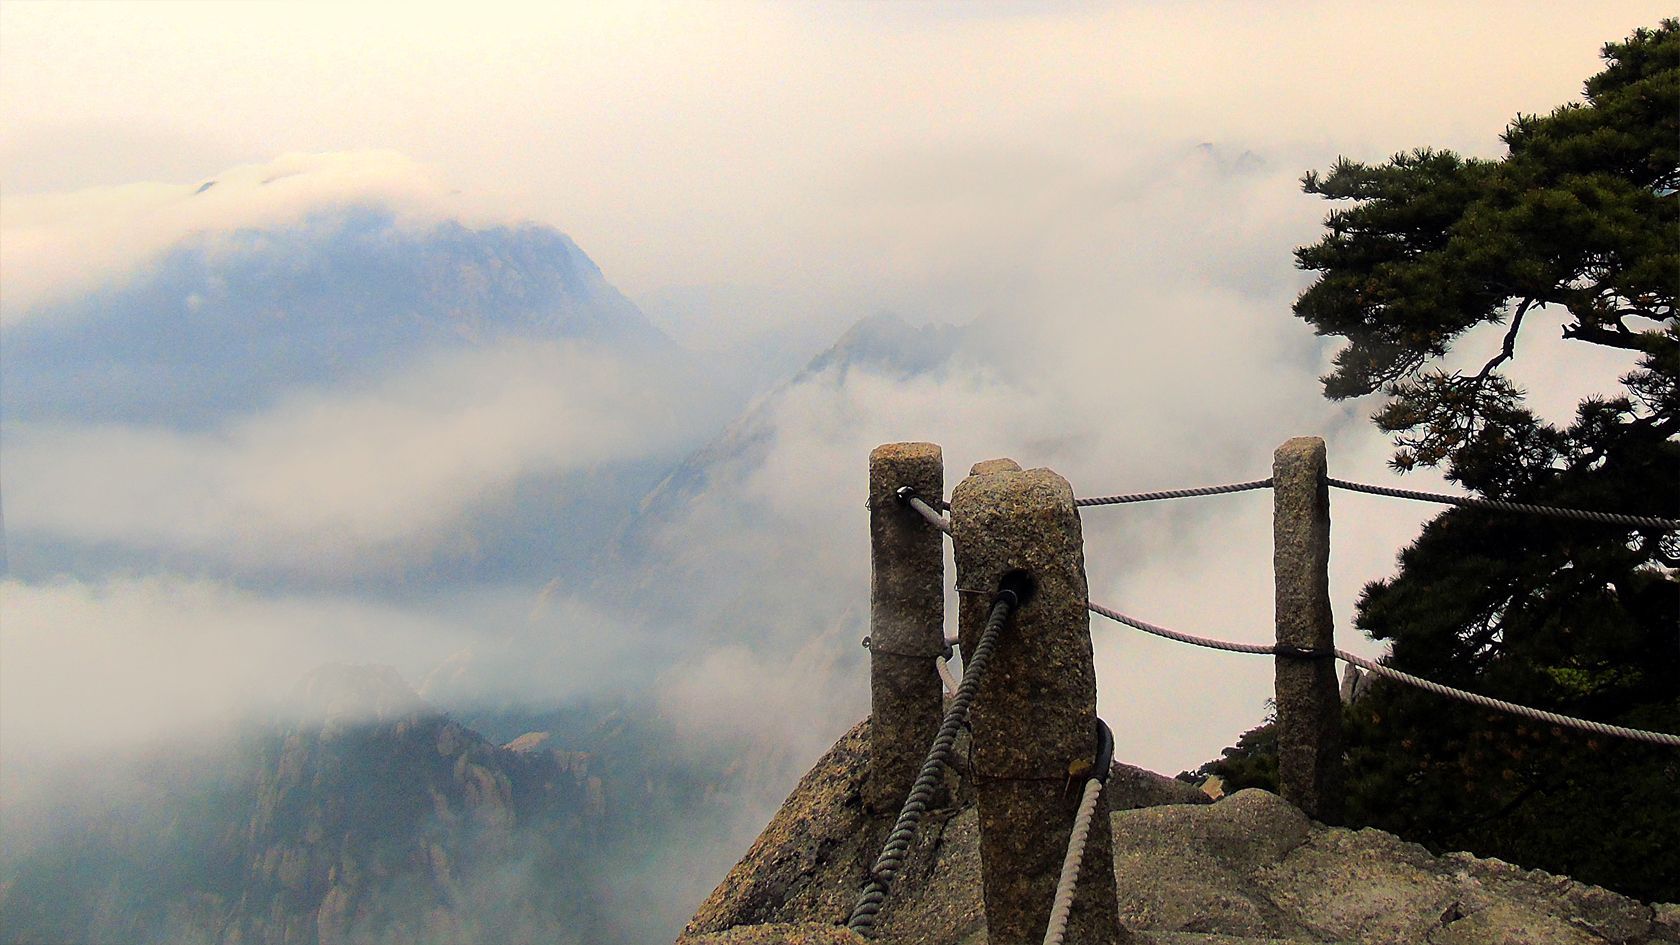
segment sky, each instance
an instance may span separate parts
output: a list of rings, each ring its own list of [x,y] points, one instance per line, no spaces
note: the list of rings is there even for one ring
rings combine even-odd
[[[848,323],[857,307],[893,307],[964,322],[981,299],[1002,306],[1029,289],[1009,277],[1032,234],[1126,181],[1131,165],[1167,142],[1259,151],[1290,175],[1342,154],[1373,159],[1424,143],[1487,154],[1514,113],[1546,110],[1577,94],[1603,43],[1664,15],[1662,3],[1339,3],[673,4],[315,4],[22,3],[1,12],[0,187],[9,195],[157,181],[184,183],[289,153],[390,149],[421,162],[474,201],[554,224],[573,236],[633,300],[724,301],[739,317],[706,333],[730,337],[788,317]]]
[[[1427,145],[1493,158],[1508,120],[1576,99],[1603,45],[1671,12],[1659,3],[376,4],[7,3],[0,5],[0,313],[8,325],[147,266],[187,235],[293,222],[338,200],[377,198],[413,224],[530,221],[563,230],[677,343],[768,390],[860,318],[890,311],[915,324],[973,325],[972,341],[940,373],[908,379],[873,370],[819,374],[759,402],[768,446],[662,524],[671,559],[709,596],[694,616],[713,642],[650,678],[678,716],[703,736],[747,728],[806,763],[867,707],[857,605],[869,578],[863,492],[868,449],[897,438],[940,441],[952,485],[973,462],[999,455],[1058,469],[1081,495],[1262,478],[1274,446],[1299,433],[1326,437],[1333,476],[1390,482],[1367,402],[1328,404],[1316,384],[1333,350],[1287,312],[1306,280],[1288,251],[1315,238],[1325,208],[1298,192],[1304,171]],[[722,428],[665,409],[695,397],[679,378],[564,345],[491,350],[386,366],[360,386],[307,390],[204,431],[67,422],[7,429],[6,523],[159,557],[121,574],[65,574],[0,583],[7,628],[0,738],[58,744],[203,722],[261,683],[326,657],[396,662],[411,678],[456,649],[488,612],[517,623],[535,588],[475,586],[454,600],[364,592],[356,577],[432,556],[448,531],[534,472],[558,475],[620,461],[673,462]],[[1263,640],[1270,631],[1269,502],[1264,493],[1086,515],[1092,598],[1187,632]],[[1102,712],[1116,728],[1120,758],[1171,774],[1209,759],[1263,713],[1271,667],[1096,628]],[[1340,640],[1372,655],[1346,624],[1360,585],[1386,575],[1431,508],[1336,494],[1332,581]],[[1525,335],[1514,372],[1553,418],[1627,367],[1611,354],[1580,355],[1538,331]],[[633,677],[637,646],[576,631],[603,622],[597,602],[564,596],[543,615],[568,687]],[[159,699],[133,661],[194,681],[140,716],[112,708]],[[759,637],[732,638],[745,594],[757,592]],[[852,683],[813,695],[805,682],[844,670]],[[51,712],[70,693],[86,711]]]

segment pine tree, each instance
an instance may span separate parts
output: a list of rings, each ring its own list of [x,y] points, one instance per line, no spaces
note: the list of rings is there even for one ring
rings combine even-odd
[[[1296,250],[1298,265],[1320,275],[1293,307],[1319,334],[1346,339],[1324,384],[1329,398],[1382,397],[1374,421],[1395,439],[1394,468],[1431,466],[1478,495],[1525,502],[1680,518],[1680,335],[1674,304],[1680,289],[1680,23],[1668,20],[1604,47],[1605,69],[1587,81],[1585,99],[1543,115],[1519,115],[1503,134],[1507,156],[1487,161],[1424,148],[1373,166],[1341,159],[1326,174],[1306,174],[1303,189],[1338,203],[1319,242]],[[1657,529],[1595,524],[1455,508],[1429,522],[1390,578],[1366,586],[1357,605],[1356,627],[1391,646],[1387,662],[1396,668],[1519,703],[1633,727],[1680,733],[1680,536]],[[1671,801],[1680,777],[1680,751],[1559,730],[1389,684],[1348,710],[1349,817],[1439,849],[1467,849],[1657,900],[1680,900],[1680,810]],[[1630,364],[1617,397],[1585,396],[1570,423],[1556,426],[1536,417],[1504,370],[1515,358],[1519,335],[1559,319],[1570,343],[1625,351]],[[1485,323],[1504,326],[1501,342],[1462,371],[1444,365],[1469,330]],[[1264,771],[1244,755],[1243,771]]]

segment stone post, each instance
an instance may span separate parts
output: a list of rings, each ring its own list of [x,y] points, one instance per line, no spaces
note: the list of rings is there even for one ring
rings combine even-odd
[[[940,447],[932,443],[883,444],[871,452],[869,467],[869,501],[872,560],[871,607],[871,677],[870,776],[865,799],[874,813],[897,814],[942,723],[944,687],[934,661],[944,650],[944,535],[897,497],[900,487],[910,486],[929,503],[943,498],[943,462]]]
[[[1011,460],[994,460],[978,464],[952,495],[952,523],[959,592],[959,628],[964,657],[972,653],[991,607],[993,593],[1007,575],[1025,573],[1033,588],[1000,635],[994,659],[971,710],[973,741],[971,774],[978,799],[984,902],[990,941],[999,945],[1042,942],[1085,775],[1070,777],[1070,764],[1088,771],[1095,752],[1096,695],[1080,522],[1069,483],[1048,469],[1023,470]],[[1119,923],[1107,803],[1104,799],[1092,824],[1066,937],[1068,945],[1104,945],[1127,940]]]
[[[1330,517],[1324,440],[1316,437],[1296,437],[1279,446],[1274,455],[1273,478],[1276,641],[1279,647],[1322,654],[1335,648],[1328,582]],[[1341,703],[1333,659],[1325,655],[1302,656],[1279,652],[1274,661],[1280,795],[1320,822],[1337,824],[1342,813]]]

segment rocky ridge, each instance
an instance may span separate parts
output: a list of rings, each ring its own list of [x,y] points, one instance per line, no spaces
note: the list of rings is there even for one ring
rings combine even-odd
[[[40,945],[80,942],[330,945],[334,943],[433,943],[609,940],[587,902],[595,880],[575,864],[603,844],[614,809],[592,753],[559,749],[551,732],[533,731],[500,745],[425,703],[388,667],[326,666],[298,685],[298,718],[246,733],[239,742],[213,749],[198,769],[177,771],[178,756],[160,759],[157,772],[140,771],[146,802],[90,814],[65,837],[14,864],[0,890],[0,942]]]
[[[1650,905],[1569,879],[1459,852],[1439,855],[1375,829],[1352,830],[1318,824],[1275,795],[1250,788],[1213,803],[1194,786],[1118,764],[1105,792],[1111,805],[1115,867],[1122,917],[1130,941],[1158,945],[1624,945],[1680,945],[1680,904]],[[746,854],[695,914],[677,945],[857,945],[865,940],[841,926],[891,820],[870,813],[863,802],[868,740],[867,719],[842,737],[803,779]],[[987,940],[981,895],[977,816],[972,797],[958,787],[949,806],[929,813],[881,919],[876,942],[924,945],[983,945]]]

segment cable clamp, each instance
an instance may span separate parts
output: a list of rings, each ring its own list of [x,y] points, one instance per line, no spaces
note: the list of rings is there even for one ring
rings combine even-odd
[[[1115,745],[1113,734],[1108,725],[1100,717],[1095,720],[1097,741],[1096,764],[1096,772],[1094,776],[1099,780],[1106,783],[1112,770]]]
[[[1069,792],[1076,786],[1090,780],[1096,780],[1105,784],[1112,770],[1114,747],[1113,733],[1100,717],[1095,720],[1093,728],[1094,740],[1094,759],[1079,758],[1069,763],[1064,790]]]

